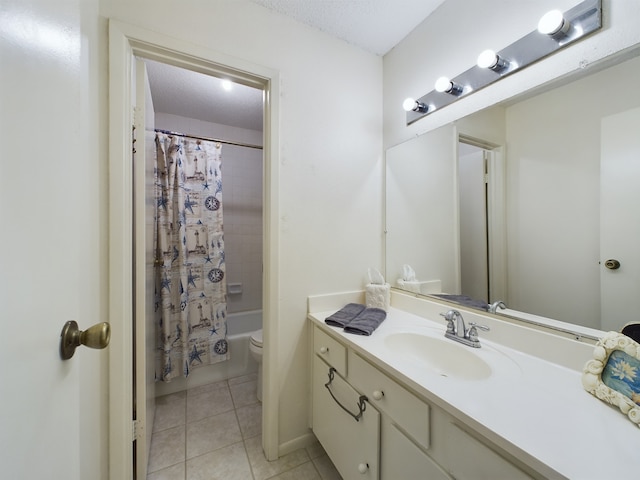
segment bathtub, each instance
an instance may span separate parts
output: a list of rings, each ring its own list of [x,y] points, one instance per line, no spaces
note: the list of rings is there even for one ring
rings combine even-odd
[[[156,382],[155,391],[157,397],[199,386],[253,373],[257,373],[258,365],[249,353],[250,334],[254,331],[262,328],[262,310],[249,311],[227,314],[227,339],[231,357],[230,360],[197,368],[186,378],[182,377],[173,379],[170,383]]]

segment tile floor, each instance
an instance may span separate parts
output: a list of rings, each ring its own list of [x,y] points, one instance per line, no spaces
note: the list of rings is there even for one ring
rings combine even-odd
[[[266,460],[261,448],[261,406],[256,397],[256,375],[247,375],[164,396],[158,398],[150,451],[147,480],[341,480],[340,476],[319,443],[288,454],[271,463]]]

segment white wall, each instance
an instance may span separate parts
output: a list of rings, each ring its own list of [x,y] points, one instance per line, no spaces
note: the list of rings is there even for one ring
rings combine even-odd
[[[227,305],[229,313],[251,310],[258,310],[262,308],[262,256],[263,238],[262,234],[263,153],[260,149],[223,144],[222,150],[224,232],[225,245],[226,275],[227,284],[242,283],[242,294],[230,294],[228,288]],[[256,145],[262,145],[263,137],[262,131],[256,131],[192,119],[166,113],[158,112],[156,116],[157,128],[200,136]]]
[[[457,212],[458,196],[456,185],[457,172],[455,154],[456,139],[454,127],[444,126],[414,140],[391,148],[387,153],[386,183],[387,197],[386,211],[387,249],[386,277],[394,287],[402,276],[402,265],[407,264],[413,268],[419,281],[440,281],[442,292],[452,294],[460,294],[458,217],[451,212]]]
[[[171,1],[130,1],[102,0],[99,13],[105,18],[110,17],[213,49],[280,72],[281,84],[280,113],[280,209],[279,234],[280,311],[279,360],[275,369],[280,372],[280,444],[291,442],[307,433],[307,382],[306,297],[311,294],[354,289],[363,285],[367,267],[381,268],[382,256],[382,138],[382,59],[246,1],[220,2],[183,1],[179,8]]]
[[[594,328],[600,328],[600,192],[600,131],[602,118],[640,105],[640,91],[625,87],[640,78],[640,57],[506,108],[507,175],[508,274],[510,287],[507,301],[508,307]]]
[[[546,0],[507,2],[500,0],[485,0],[481,2],[471,2],[464,0],[448,0],[384,58],[384,141],[386,148],[486,107],[526,90],[587,66],[605,57],[640,43],[640,30],[636,27],[640,14],[640,2],[633,0],[603,0],[603,28],[595,34],[533,65],[420,120],[407,127],[402,102],[407,96],[417,98],[433,90],[434,81],[441,75],[454,77],[474,65],[478,54],[485,48],[501,49],[535,29],[539,18],[547,11],[554,8],[566,10],[577,4],[579,0]]]

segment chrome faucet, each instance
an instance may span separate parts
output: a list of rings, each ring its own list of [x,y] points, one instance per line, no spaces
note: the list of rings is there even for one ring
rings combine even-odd
[[[489,305],[489,313],[496,313],[498,308],[505,309],[507,308],[506,304],[502,301],[499,300]]]
[[[447,322],[447,329],[445,333],[445,337],[456,341],[475,348],[481,347],[478,337],[477,329],[479,328],[486,331],[490,331],[489,327],[472,322],[469,323],[469,328],[467,329],[461,313],[456,310],[450,310],[445,313],[440,313],[440,315],[444,317]]]

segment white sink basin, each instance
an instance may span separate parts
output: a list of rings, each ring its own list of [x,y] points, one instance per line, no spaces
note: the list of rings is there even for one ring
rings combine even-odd
[[[487,352],[481,352],[473,347],[466,346],[444,337],[440,338],[416,333],[395,333],[389,335],[384,341],[386,346],[396,355],[401,356],[404,360],[421,363],[428,370],[438,375],[463,380],[480,380],[488,378],[494,373],[494,368],[482,358]],[[505,357],[505,361],[511,361]]]

